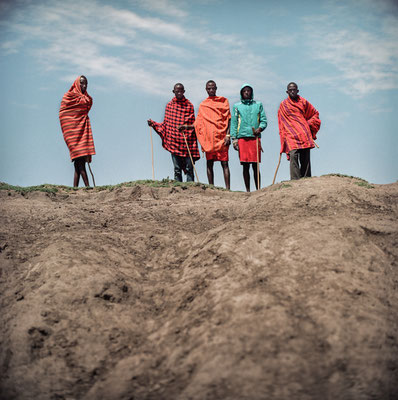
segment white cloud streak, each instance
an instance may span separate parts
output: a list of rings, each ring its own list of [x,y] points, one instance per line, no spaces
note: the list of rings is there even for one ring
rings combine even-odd
[[[150,0],[152,1],[144,0],[136,0],[131,3],[137,5],[141,8],[145,9],[151,12],[155,12],[164,15],[179,18],[183,18],[188,16],[188,14],[185,10],[186,2],[181,1],[161,0]]]
[[[179,81],[190,83],[189,93],[192,100],[202,99],[204,95],[204,82],[217,76],[223,79],[223,95],[236,95],[244,77],[250,75],[251,79],[260,81],[267,85],[263,77],[267,69],[265,60],[249,51],[240,39],[232,35],[223,35],[206,29],[200,30],[189,27],[189,22],[169,22],[174,20],[149,17],[135,7],[128,9],[106,5],[94,0],[87,0],[77,13],[75,4],[60,0],[47,3],[33,3],[27,2],[11,20],[3,23],[3,27],[19,40],[6,42],[1,45],[7,52],[18,51],[24,45],[40,60],[47,70],[59,70],[70,76],[70,69],[92,76],[100,76],[115,79],[123,84],[146,90],[159,95],[169,94],[165,87]],[[187,16],[186,11],[180,11],[175,2],[163,1],[151,2],[151,6],[168,15],[176,15],[180,12]],[[272,81],[272,72],[268,70],[267,77]]]
[[[334,66],[336,73],[334,79],[328,78],[329,82],[332,81],[345,92],[357,97],[361,97],[380,90],[398,89],[398,17],[392,13],[374,17],[375,10],[373,4],[366,1],[357,4],[362,6],[367,5],[366,10],[362,9],[357,15],[351,10],[350,24],[344,16],[347,10],[343,6],[334,10],[327,16],[310,17],[305,19],[310,40],[311,56]],[[324,81],[325,77],[312,77],[313,81]],[[347,26],[341,27],[338,21],[345,21]],[[388,8],[388,3],[384,2],[384,7]]]

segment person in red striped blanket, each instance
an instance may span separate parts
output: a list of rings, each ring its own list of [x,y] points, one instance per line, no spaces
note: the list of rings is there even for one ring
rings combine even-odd
[[[74,165],[74,187],[78,187],[80,176],[81,176],[86,187],[88,187],[89,183],[85,167],[86,162],[91,162],[91,156],[95,154],[95,150],[90,121],[88,114],[92,106],[93,102],[92,98],[88,95],[87,90],[88,81],[84,75],[77,77],[70,89],[63,96],[59,113],[59,117],[64,139],[70,152],[70,157]]]
[[[297,84],[293,82],[288,84],[286,93],[289,95],[285,100],[281,102],[278,112],[278,120],[281,146],[280,153],[286,153],[288,161],[290,159],[290,176],[291,180],[306,177],[311,177],[310,150],[315,147],[315,140],[321,124],[319,117],[319,112],[304,98],[298,95],[299,91]]]

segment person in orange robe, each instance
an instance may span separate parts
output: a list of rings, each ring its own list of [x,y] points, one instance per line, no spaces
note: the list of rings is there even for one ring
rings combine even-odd
[[[206,90],[209,97],[200,103],[198,114],[193,125],[198,140],[202,147],[202,151],[206,153],[207,167],[207,173],[209,184],[214,185],[214,171],[213,169],[215,161],[220,161],[222,166],[225,184],[227,189],[230,190],[230,181],[229,158],[228,154],[230,142],[230,121],[231,117],[228,99],[220,96],[216,96],[217,86],[213,80],[209,80],[206,84]]]
[[[92,106],[93,101],[87,92],[87,88],[88,82],[86,76],[79,76],[74,82],[69,91],[64,94],[61,104],[59,115],[60,123],[64,138],[70,152],[70,157],[74,165],[74,187],[78,187],[80,175],[82,178],[86,187],[88,187],[89,183],[85,167],[86,162],[91,162],[91,156],[95,154],[95,150],[90,121],[88,114]]]
[[[310,149],[315,147],[315,143],[316,135],[320,128],[321,122],[319,118],[319,112],[305,99],[298,95],[299,91],[296,83],[292,82],[288,84],[286,93],[289,95],[285,100],[281,102],[278,112],[278,118],[281,146],[280,153],[286,153],[288,161],[290,159],[290,176],[291,180],[306,177],[311,177]]]

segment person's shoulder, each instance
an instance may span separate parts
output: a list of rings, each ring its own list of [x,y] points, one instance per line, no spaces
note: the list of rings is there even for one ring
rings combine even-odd
[[[306,109],[309,107],[313,107],[314,108],[312,104],[306,99],[304,97],[300,96],[300,100],[299,100],[302,105],[302,108],[303,106],[305,110]]]
[[[283,105],[289,102],[288,101],[289,98],[288,97],[284,99],[280,102],[279,108]]]
[[[219,101],[224,102],[229,102],[227,98],[222,96],[218,96]]]

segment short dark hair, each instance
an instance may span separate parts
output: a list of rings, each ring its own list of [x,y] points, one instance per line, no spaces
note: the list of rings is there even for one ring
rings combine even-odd
[[[214,80],[210,80],[206,82],[206,87],[207,85],[207,84],[212,83],[214,83],[216,86],[216,82]]]
[[[298,89],[298,85],[294,82],[290,82],[287,86],[287,89],[290,85],[294,85],[296,88],[297,89]]]

